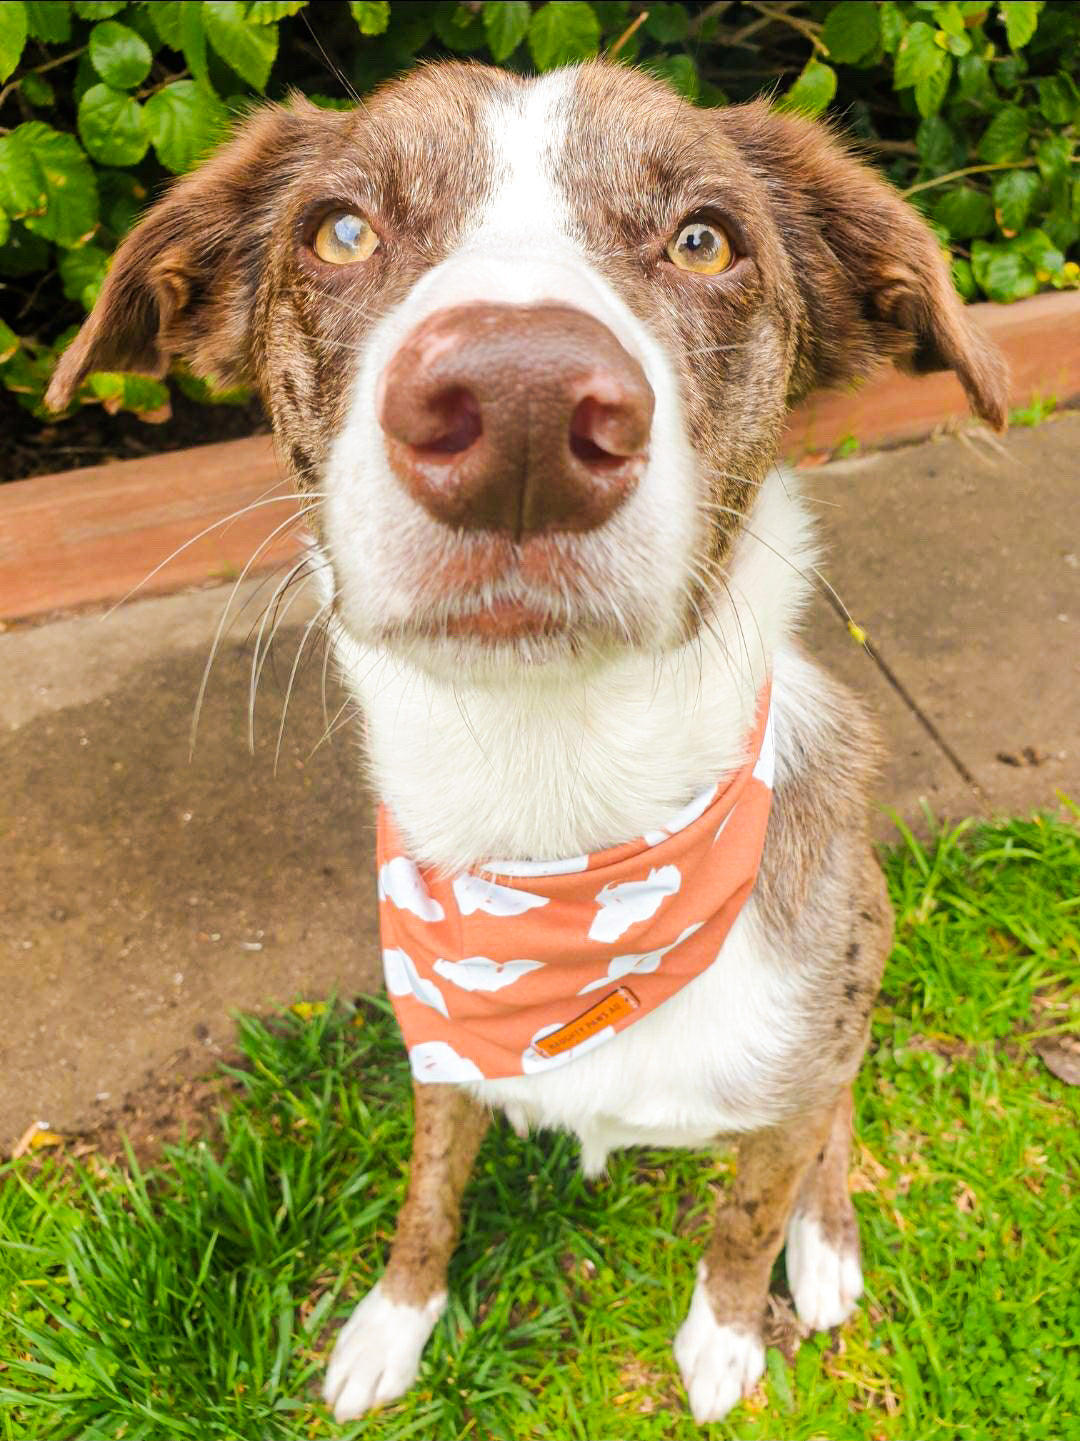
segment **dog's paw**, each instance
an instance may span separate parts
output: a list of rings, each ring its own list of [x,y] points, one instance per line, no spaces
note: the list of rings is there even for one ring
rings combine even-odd
[[[695,1421],[699,1424],[721,1420],[755,1385],[763,1373],[765,1365],[764,1349],[758,1336],[743,1329],[719,1324],[715,1319],[704,1285],[704,1271],[701,1267],[689,1312],[675,1339],[674,1354],[681,1373]]]
[[[813,1330],[826,1330],[843,1322],[852,1314],[863,1289],[863,1279],[858,1254],[850,1249],[838,1250],[828,1242],[819,1221],[804,1214],[795,1214],[789,1223],[786,1245],[786,1269],[789,1284],[798,1318]]]
[[[378,1282],[357,1306],[339,1334],[327,1371],[323,1394],[338,1423],[354,1419],[372,1409],[401,1397],[415,1381],[423,1348],[447,1301],[444,1291],[420,1307],[396,1303],[386,1298]]]

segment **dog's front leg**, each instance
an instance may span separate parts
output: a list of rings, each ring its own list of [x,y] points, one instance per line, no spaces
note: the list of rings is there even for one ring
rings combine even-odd
[[[765,1360],[761,1329],[771,1269],[783,1243],[788,1222],[807,1171],[825,1144],[833,1122],[833,1105],[800,1117],[797,1121],[745,1136],[739,1140],[737,1172],[732,1195],[719,1208],[711,1241],[700,1266],[690,1310],[676,1337],[674,1349],[694,1417],[700,1423],[720,1420],[756,1383],[764,1371]]]
[[[385,1274],[358,1305],[340,1333],[327,1372],[324,1395],[339,1422],[353,1419],[404,1394],[415,1381],[423,1348],[445,1306],[448,1265],[459,1234],[461,1200],[478,1149],[489,1122],[489,1112],[453,1085],[414,1085],[415,1126],[407,1198],[400,1213]]]

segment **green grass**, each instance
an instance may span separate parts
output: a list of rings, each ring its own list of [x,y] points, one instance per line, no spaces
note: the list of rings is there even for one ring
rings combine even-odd
[[[377,1004],[240,1025],[248,1065],[213,1142],[187,1142],[148,1173],[29,1160],[5,1167],[0,1192],[0,1438],[106,1438],[438,1438],[693,1438],[669,1346],[689,1299],[698,1252],[731,1161],[685,1153],[635,1152],[615,1156],[606,1184],[586,1184],[575,1170],[575,1145],[558,1136],[519,1141],[501,1126],[484,1145],[452,1274],[451,1307],[437,1328],[414,1394],[365,1423],[336,1428],[316,1397],[333,1327],[378,1274],[405,1177],[408,1143],[406,1068],[387,1011]],[[710,1435],[752,1438],[1080,1438],[1080,1163],[1080,1094],[1050,1074],[1032,1050],[1032,1038],[1080,1024],[1080,832],[1066,822],[1044,818],[953,830],[924,848],[908,835],[885,859],[899,927],[859,1084],[853,1181],[863,1240],[868,1292],[856,1317],[838,1333],[805,1340],[792,1361],[773,1348],[764,1385]]]

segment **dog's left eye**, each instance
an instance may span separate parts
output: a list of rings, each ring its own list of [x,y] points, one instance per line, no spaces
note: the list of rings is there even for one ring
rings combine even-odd
[[[703,275],[715,275],[728,269],[734,261],[733,248],[727,236],[719,226],[708,222],[696,220],[686,223],[669,243],[666,252],[670,260],[680,269]]]
[[[317,256],[326,263],[337,265],[348,265],[369,259],[379,245],[379,237],[369,223],[359,215],[347,212],[333,212],[322,221],[315,234],[312,245]]]

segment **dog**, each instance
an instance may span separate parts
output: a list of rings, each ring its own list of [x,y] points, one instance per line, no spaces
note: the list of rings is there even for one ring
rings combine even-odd
[[[820,125],[759,103],[697,109],[644,71],[600,61],[531,78],[458,62],[419,68],[346,113],[295,100],[255,111],[222,150],[168,191],[121,245],[93,312],[59,364],[47,398],[61,409],[89,370],[127,368],[162,375],[174,356],[219,385],[256,385],[315,535],[337,663],[363,713],[371,775],[380,800],[379,883],[386,973],[414,1066],[415,1131],[410,1182],[384,1274],[339,1333],[324,1392],[340,1421],[405,1394],[442,1308],[467,1176],[493,1110],[518,1128],[559,1127],[580,1138],[583,1170],[596,1176],[613,1147],[738,1145],[738,1175],[719,1211],[673,1351],[697,1422],[720,1420],[763,1375],[761,1327],[772,1263],[783,1246],[796,1314],[811,1329],[842,1324],[863,1290],[856,1222],[847,1187],[852,1094],[893,923],[865,817],[879,751],[864,707],[806,656],[795,636],[816,554],[811,516],[795,478],[772,468],[788,407],[816,387],[848,384],[889,359],[911,373],[953,369],[980,418],[1004,426],[1005,369],[959,305],[935,238],[915,212]]]

